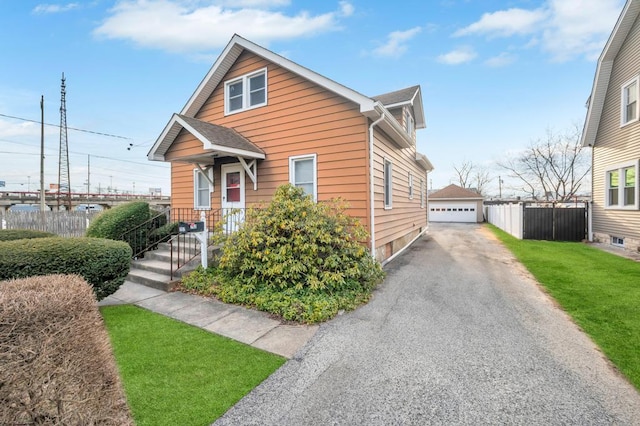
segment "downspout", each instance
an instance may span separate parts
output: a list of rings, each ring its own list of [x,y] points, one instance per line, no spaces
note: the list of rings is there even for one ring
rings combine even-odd
[[[371,249],[371,256],[375,258],[375,219],[374,188],[374,162],[373,158],[374,154],[374,136],[373,127],[385,118],[384,110],[378,119],[371,123],[369,127],[369,155],[370,201],[370,227]]]

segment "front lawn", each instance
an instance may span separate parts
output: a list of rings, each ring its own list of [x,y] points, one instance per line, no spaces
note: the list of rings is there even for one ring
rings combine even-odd
[[[285,359],[146,310],[130,305],[102,307],[101,311],[107,327],[130,408],[138,426],[149,425],[209,425],[284,363]]]
[[[519,240],[489,224],[491,230],[548,291],[551,295],[576,322],[598,345],[609,358],[629,379],[640,390],[640,263],[608,253],[582,243]]]

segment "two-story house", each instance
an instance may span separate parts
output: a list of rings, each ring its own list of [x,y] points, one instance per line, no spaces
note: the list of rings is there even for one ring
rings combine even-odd
[[[427,230],[426,190],[427,174],[433,168],[427,157],[416,150],[416,131],[425,127],[421,88],[417,86],[373,97],[365,96],[235,34],[181,111],[173,115],[148,154],[149,160],[171,162],[172,209],[219,210],[248,207],[270,199],[278,186],[288,182],[302,188],[317,201],[340,197],[349,203],[348,213],[359,218],[370,234],[369,245],[373,255],[381,261],[390,258]]]
[[[588,110],[582,137],[582,144],[593,148],[592,167],[592,194],[593,200],[591,239],[636,251],[640,250],[640,212],[639,205],[640,119],[638,104],[640,92],[640,0],[628,0],[598,61],[592,90],[588,103]]]

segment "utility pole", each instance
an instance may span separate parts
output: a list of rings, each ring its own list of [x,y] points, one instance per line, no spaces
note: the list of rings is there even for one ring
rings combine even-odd
[[[90,154],[88,154],[87,169],[87,200],[89,199],[90,195]]]
[[[45,195],[44,186],[45,188],[44,177],[44,114],[44,98],[42,94],[40,103],[41,111],[41,144],[40,167],[40,210],[42,213],[41,221],[44,230]]]

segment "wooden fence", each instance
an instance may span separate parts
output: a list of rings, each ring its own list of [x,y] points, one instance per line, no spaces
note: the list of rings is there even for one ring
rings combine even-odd
[[[45,231],[64,237],[77,237],[84,236],[86,230],[90,222],[100,211],[56,211],[34,212],[7,211],[0,214],[0,219],[1,229],[25,229]]]

